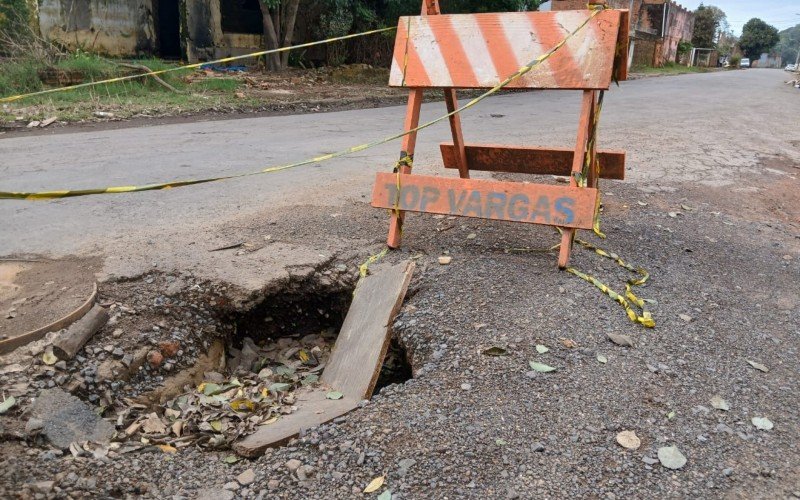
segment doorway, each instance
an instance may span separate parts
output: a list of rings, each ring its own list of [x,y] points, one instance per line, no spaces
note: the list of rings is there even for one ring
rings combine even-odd
[[[158,52],[159,56],[166,59],[180,59],[182,55],[181,49],[180,30],[179,0],[155,0],[156,14]]]

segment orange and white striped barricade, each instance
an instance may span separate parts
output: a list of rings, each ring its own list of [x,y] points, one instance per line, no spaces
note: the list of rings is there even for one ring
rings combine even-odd
[[[423,0],[422,16],[400,17],[389,85],[410,88],[404,131],[413,131],[402,138],[401,156],[394,173],[378,173],[371,206],[392,210],[387,245],[392,248],[399,248],[404,211],[411,211],[550,225],[563,229],[558,265],[566,268],[576,229],[592,229],[599,204],[598,177],[620,179],[624,177],[625,151],[596,150],[597,115],[602,101],[601,92],[608,89],[612,81],[627,79],[628,10],[590,10],[441,15],[437,0]],[[506,84],[504,88],[581,90],[583,95],[575,149],[464,143],[459,113],[449,117],[453,142],[440,145],[445,167],[458,169],[459,179],[411,174],[424,88],[443,89],[448,113],[457,108],[456,89],[492,89],[527,65],[533,68]],[[569,186],[469,179],[469,170],[570,176]]]

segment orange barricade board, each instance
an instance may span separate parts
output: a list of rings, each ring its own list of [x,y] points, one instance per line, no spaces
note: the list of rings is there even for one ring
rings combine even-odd
[[[491,88],[548,50],[581,25],[592,14],[589,10],[567,11],[412,16],[400,18],[389,82],[390,86],[416,87]],[[619,62],[619,56],[627,57],[627,11],[607,10],[597,15],[587,27],[576,34],[551,58],[511,84],[507,88],[567,89],[609,89],[615,66],[620,70],[616,76],[618,80],[625,80],[626,61]],[[618,39],[624,40],[625,51],[618,51]]]
[[[587,229],[592,228],[597,189],[588,188],[470,179],[450,178],[401,174],[384,173],[379,173],[373,190],[372,207],[461,216]],[[399,179],[400,194],[397,189]]]
[[[394,173],[378,173],[373,193],[372,206],[391,210],[387,244],[391,249],[400,247],[405,210],[558,226],[562,231],[558,267],[567,267],[576,229],[593,229],[599,203],[598,178],[624,179],[625,151],[597,149],[598,118],[602,104],[602,93],[615,80],[625,80],[627,73],[629,15],[627,10],[613,10],[597,4],[590,10],[449,15],[442,15],[438,0],[422,0],[422,15],[403,17],[399,21],[389,85],[409,88],[409,95],[401,154]],[[571,149],[489,144],[466,144],[463,137],[456,92],[458,88],[488,88],[495,92],[501,87],[582,90],[575,147]],[[445,167],[458,169],[459,178],[411,175],[423,93],[425,88],[442,88],[454,142],[440,145]],[[470,170],[568,176],[569,186],[470,179]]]

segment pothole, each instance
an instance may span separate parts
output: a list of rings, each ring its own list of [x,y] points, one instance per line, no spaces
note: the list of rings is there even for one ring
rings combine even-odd
[[[245,301],[226,285],[203,282],[190,278],[152,273],[139,279],[106,284],[101,291],[102,303],[110,309],[112,321],[88,342],[75,359],[52,366],[41,363],[44,345],[34,346],[32,372],[21,371],[3,382],[18,383],[20,397],[34,398],[40,389],[60,388],[80,397],[116,426],[116,439],[128,446],[156,445],[178,448],[195,445],[210,449],[227,448],[237,440],[294,413],[302,404],[304,394],[330,390],[319,381],[352,301],[354,282],[341,275],[338,280],[319,272],[306,279],[281,282]],[[403,346],[392,340],[373,393],[389,385],[408,381],[413,375]],[[343,396],[328,394],[332,400]]]

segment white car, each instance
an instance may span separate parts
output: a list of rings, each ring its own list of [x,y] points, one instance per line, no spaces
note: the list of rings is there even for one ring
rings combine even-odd
[[[788,71],[792,72],[797,70],[797,65],[795,64],[788,64],[784,69],[786,70],[784,71]]]
[[[750,68],[750,59],[748,58],[742,58],[740,62],[740,67],[743,68]]]

